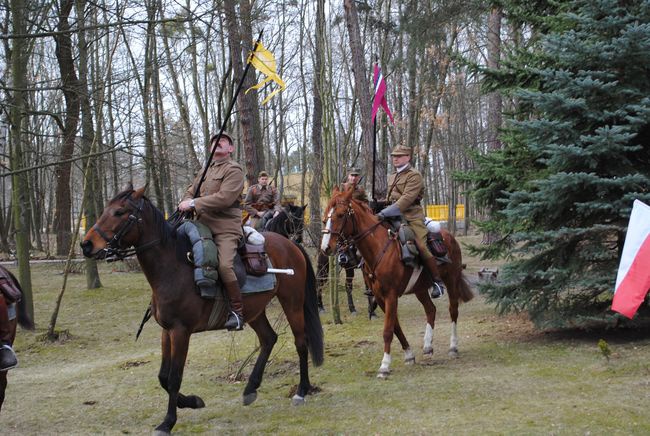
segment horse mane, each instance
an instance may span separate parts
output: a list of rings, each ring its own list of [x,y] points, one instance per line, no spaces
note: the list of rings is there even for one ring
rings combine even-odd
[[[166,244],[168,240],[175,237],[175,231],[165,218],[162,212],[153,204],[149,198],[143,195],[142,198],[144,201],[144,206],[143,210],[146,209],[150,211],[152,215],[154,229],[157,230],[160,235],[160,241],[162,245]],[[135,192],[133,189],[128,189],[117,194],[109,203],[117,201],[130,199],[131,195]]]

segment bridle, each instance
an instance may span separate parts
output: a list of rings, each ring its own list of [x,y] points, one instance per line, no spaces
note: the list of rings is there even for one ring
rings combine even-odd
[[[127,202],[133,209],[126,220],[122,224],[111,238],[95,223],[92,228],[97,233],[101,236],[108,245],[104,250],[105,254],[105,258],[108,262],[120,260],[141,252],[159,243],[159,239],[154,240],[142,245],[136,246],[137,242],[133,244],[134,248],[122,247],[123,243],[122,239],[131,229],[136,224],[139,228],[143,221],[141,216],[144,206],[144,198],[142,197],[136,202],[131,199],[130,195],[126,199]]]
[[[358,242],[364,239],[376,231],[376,229],[382,226],[382,221],[379,221],[360,233],[358,224],[355,218],[355,213],[351,200],[337,200],[335,205],[330,210],[329,218],[331,226],[331,216],[335,207],[343,205],[347,202],[347,207],[339,231],[335,231],[330,228],[324,228],[322,231],[323,234],[329,234],[337,238],[337,244],[341,242],[345,244],[351,244],[356,246]],[[372,276],[388,249],[391,243],[396,241],[396,234],[392,234],[389,230],[389,236],[377,260],[372,266],[368,265]],[[345,229],[348,218],[351,222],[352,230],[349,234],[345,234],[343,229]]]

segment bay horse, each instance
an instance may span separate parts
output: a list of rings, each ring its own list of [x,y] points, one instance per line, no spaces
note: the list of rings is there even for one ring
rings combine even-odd
[[[130,187],[110,200],[96,223],[88,232],[81,245],[85,256],[100,259],[133,247],[141,267],[152,289],[152,314],[162,329],[162,361],[158,377],[161,385],[168,393],[168,406],[164,421],[155,429],[158,434],[169,434],[177,421],[177,408],[201,408],[206,405],[199,396],[181,394],[180,389],[191,334],[209,330],[208,324],[214,301],[201,298],[195,290],[192,265],[178,260],[177,247],[184,247],[184,241],[178,238],[161,213],[144,194],[144,188],[134,190]],[[302,404],[311,387],[308,374],[308,353],[316,366],[322,365],[324,355],[323,332],[317,308],[314,272],[308,256],[300,247],[278,234],[265,232],[265,249],[274,267],[294,269],[294,275],[276,274],[276,286],[270,291],[242,295],[244,318],[259,338],[260,352],[243,393],[243,405],[255,402],[265,367],[278,336],[268,320],[265,309],[271,298],[277,297],[291,329],[299,358],[300,380],[296,393],[292,399],[294,405]]]
[[[353,188],[342,192],[336,186],[325,212],[325,225],[320,249],[327,254],[333,253],[340,238],[355,244],[365,261],[363,268],[376,301],[385,313],[383,333],[384,345],[384,354],[377,376],[381,378],[387,377],[390,372],[391,359],[390,350],[393,335],[396,335],[405,353],[405,363],[411,364],[415,363],[415,358],[398,320],[398,298],[406,293],[414,293],[424,308],[427,321],[424,338],[423,353],[426,357],[433,354],[432,341],[436,310],[428,292],[433,282],[424,268],[416,281],[408,290],[414,268],[405,266],[401,260],[401,247],[396,234],[389,231],[389,225],[378,219],[366,204],[352,198]],[[447,230],[441,230],[451,263],[439,267],[441,276],[448,290],[449,308],[451,319],[451,334],[449,354],[455,358],[458,354],[457,324],[459,303],[470,301],[474,297],[469,284],[463,273],[462,258],[459,244]]]
[[[263,230],[280,234],[293,241],[298,244],[301,244],[303,240],[304,220],[304,211],[307,205],[299,206],[288,204],[282,208],[278,215],[267,221]]]
[[[13,345],[15,338],[17,326],[18,325],[25,329],[30,330],[34,330],[34,324],[27,311],[25,300],[22,299],[16,303],[14,303],[16,308],[16,317],[9,321],[9,327],[11,331],[11,344]],[[7,385],[7,377],[8,371],[0,371],[0,411],[1,411],[5,396],[5,392]],[[3,275],[9,277],[13,283],[22,293],[23,291],[18,281],[14,275],[4,267],[0,266],[4,273]],[[0,294],[0,310],[7,312],[10,305],[9,306],[1,292]]]

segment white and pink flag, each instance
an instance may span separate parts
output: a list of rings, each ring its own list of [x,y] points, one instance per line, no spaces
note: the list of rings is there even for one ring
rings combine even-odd
[[[617,276],[614,298],[612,302],[612,310],[620,313],[628,318],[632,318],[642,303],[650,287],[650,207],[639,200],[635,200],[633,206]]]
[[[375,92],[373,100],[372,111],[372,121],[374,122],[379,107],[382,107],[389,117],[394,124],[394,120],[391,112],[388,106],[386,98],[386,83],[383,76],[382,72],[377,63],[375,63],[374,68],[374,78]]]

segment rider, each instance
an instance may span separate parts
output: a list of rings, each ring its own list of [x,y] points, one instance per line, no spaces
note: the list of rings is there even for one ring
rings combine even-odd
[[[268,220],[276,216],[281,210],[279,195],[278,190],[274,187],[268,184],[269,174],[265,171],[261,171],[258,176],[258,183],[250,187],[247,192],[244,203],[245,210],[251,218],[251,223],[254,228],[259,231],[263,230],[265,225]]]
[[[0,371],[6,371],[17,366],[18,362],[17,357],[11,345],[13,338],[13,331],[11,327],[9,316],[9,303],[8,305],[5,298],[0,292]]]
[[[428,231],[424,223],[424,213],[421,203],[424,193],[424,188],[422,175],[410,165],[412,151],[410,147],[402,146],[397,146],[391,151],[392,163],[396,171],[389,176],[387,198],[391,204],[380,211],[378,215],[381,219],[400,213],[416,235],[416,242],[422,262],[427,268],[433,280],[434,284],[431,294],[431,298],[438,298],[444,294],[444,283],[440,277],[436,259],[428,249],[427,238]]]
[[[232,159],[231,155],[235,148],[232,137],[224,131],[221,136],[215,135],[211,138],[210,144],[215,150],[198,197],[193,198],[194,193],[201,176],[197,176],[192,184],[188,189],[178,207],[182,211],[195,210],[198,221],[211,229],[214,241],[218,250],[218,272],[230,302],[231,309],[224,327],[230,330],[243,330],[244,321],[241,293],[234,270],[234,259],[239,241],[242,237],[241,216],[241,202],[240,195],[244,186],[244,174],[242,166]]]

